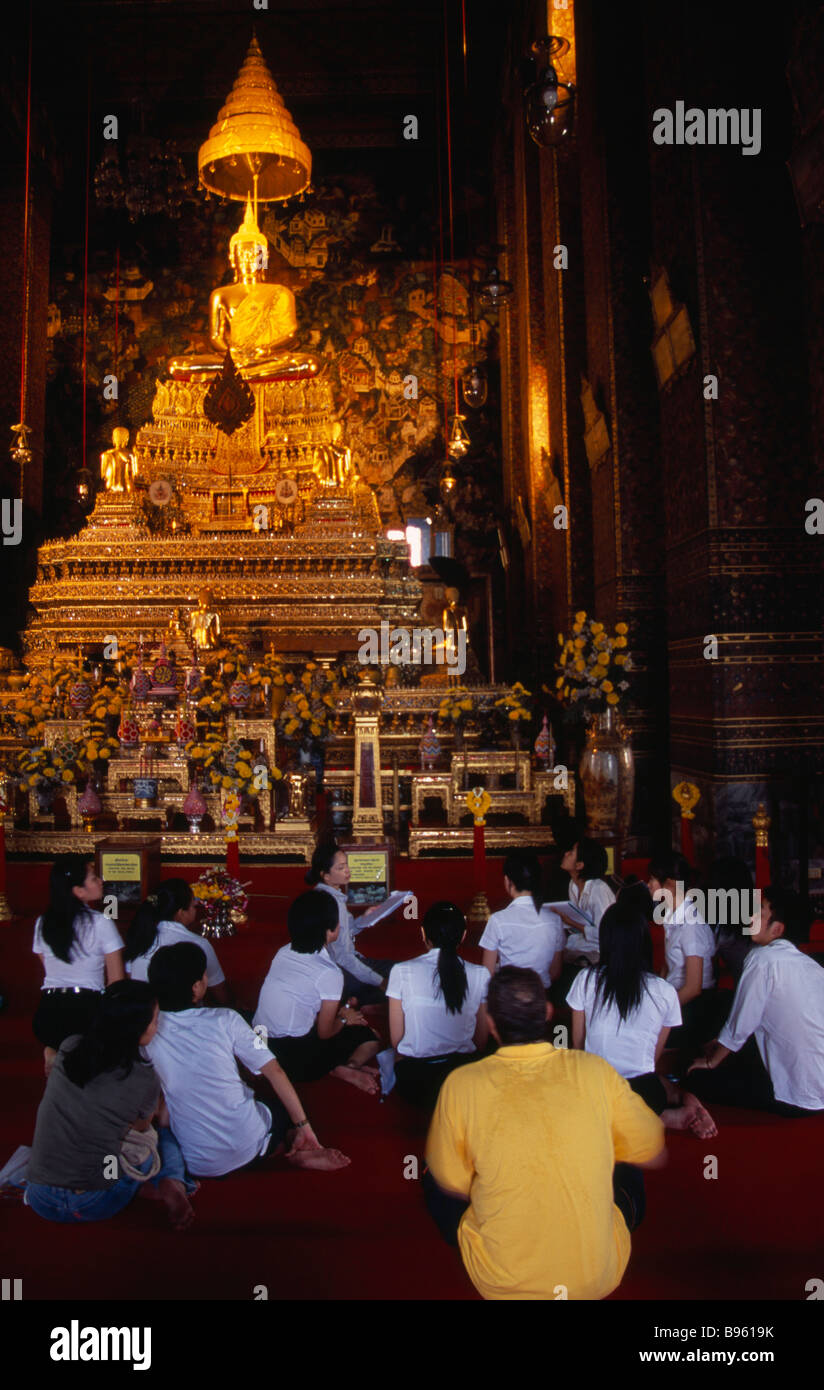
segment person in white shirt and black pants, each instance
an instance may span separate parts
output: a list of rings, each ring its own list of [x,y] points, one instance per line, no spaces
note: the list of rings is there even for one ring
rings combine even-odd
[[[45,1066],[47,1075],[59,1048],[67,1037],[86,1032],[94,1016],[104,987],[124,978],[123,942],[112,920],[90,906],[101,899],[103,884],[95,870],[94,862],[85,855],[70,853],[58,856],[51,871],[48,908],[35,924],[33,952],[40,955],[45,974],[40,1001],[33,1020],[33,1032],[44,1048]]]
[[[557,915],[548,908],[542,908],[541,871],[539,860],[534,851],[517,849],[507,855],[503,868],[504,887],[511,901],[505,908],[490,915],[480,940],[483,964],[491,974],[504,967],[511,966],[534,970],[540,977],[546,990],[560,973],[566,936]]]
[[[340,929],[337,906],[328,894],[304,892],[290,906],[287,920],[290,942],[276,953],[262,987],[252,1025],[257,1029],[265,1029],[269,1046],[292,1081],[311,1081],[330,1073],[373,1094],[379,1090],[378,1073],[365,1066],[380,1051],[380,1041],[357,1009],[340,1003],[343,986],[343,973],[330,957],[327,946],[336,939]]]
[[[421,927],[426,954],[393,966],[387,986],[391,1043],[396,1050],[395,1077],[399,1095],[414,1103],[433,1108],[443,1081],[452,1070],[478,1058],[488,1039],[488,1026],[484,1004],[491,975],[484,966],[464,962],[457,952],[466,934],[466,922],[458,906],[443,900],[429,907]]]
[[[676,989],[682,1013],[682,1026],[670,1034],[669,1045],[694,1052],[712,1036],[717,1005],[714,960],[717,945],[713,932],[704,920],[694,900],[688,896],[695,877],[694,872],[684,856],[674,851],[651,860],[648,871],[648,887],[656,903],[655,917],[657,921],[660,904],[667,906],[663,920],[667,981]]]
[[[771,887],[762,890],[760,907],[753,919],[753,949],[747,954],[728,1020],[716,1039],[689,1069],[691,1086],[701,1098],[716,1103],[768,1111],[794,1117],[824,1112],[824,968],[793,944],[805,939],[806,929],[800,902],[795,893]]]

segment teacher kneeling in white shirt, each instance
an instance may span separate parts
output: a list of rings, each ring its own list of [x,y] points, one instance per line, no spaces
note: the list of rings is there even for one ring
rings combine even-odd
[[[396,1052],[395,1077],[399,1094],[414,1103],[434,1107],[442,1083],[452,1070],[474,1060],[487,1041],[488,1025],[484,1003],[491,975],[484,966],[464,962],[457,951],[466,934],[465,918],[455,904],[441,900],[428,909],[421,928],[426,954],[392,967],[387,988],[390,1034]]]

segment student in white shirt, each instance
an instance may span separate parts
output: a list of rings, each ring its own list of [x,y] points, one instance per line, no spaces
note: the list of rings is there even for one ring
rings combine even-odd
[[[488,1026],[484,1004],[490,979],[489,971],[482,966],[464,962],[457,952],[466,935],[465,917],[454,903],[442,901],[430,906],[423,919],[422,934],[426,954],[393,966],[387,986],[391,1043],[396,1050],[395,1077],[399,1094],[414,1103],[433,1108],[442,1083],[450,1071],[475,1059],[487,1042]]]
[[[44,1048],[45,1070],[47,1076],[61,1043],[69,1036],[85,1032],[90,1024],[105,986],[124,978],[122,954],[123,943],[112,920],[90,906],[101,899],[103,884],[95,871],[94,862],[84,855],[71,853],[58,856],[51,870],[48,907],[35,924],[32,952],[39,954],[45,971],[40,1000],[33,1021],[33,1032]]]
[[[195,941],[159,948],[150,961],[148,982],[154,991],[161,1011],[155,1036],[143,1051],[160,1079],[172,1127],[189,1171],[196,1176],[221,1176],[268,1156],[282,1155],[298,1167],[333,1171],[348,1165],[349,1160],[337,1150],[321,1148],[293,1085],[261,1039],[232,1008],[201,1007],[207,989],[206,956]],[[265,1077],[274,1095],[261,1102],[239,1076],[238,1061],[253,1075]]]
[[[681,1011],[675,989],[652,972],[652,943],[645,915],[630,901],[607,908],[600,925],[600,962],[578,973],[566,998],[572,1012],[572,1046],[600,1055],[621,1074],[670,1129],[689,1129],[700,1138],[713,1137],[717,1132],[714,1122],[694,1095],[680,1092],[666,1077],[655,1073],[671,1028],[681,1023]]]
[[[193,928],[197,917],[197,902],[190,884],[181,878],[163,880],[157,892],[142,903],[127,931],[125,950],[125,968],[131,979],[147,981],[149,963],[156,950],[164,946],[194,940],[203,950],[207,959],[207,978],[211,1002],[224,1006],[230,1003],[225,977],[216,953],[211,943],[196,933]]]
[[[666,979],[677,991],[682,1013],[682,1027],[670,1037],[670,1045],[698,1048],[712,1035],[716,1000],[713,958],[716,950],[716,943],[712,930],[704,921],[694,900],[688,896],[695,874],[684,856],[675,851],[651,860],[648,871],[648,886],[655,901],[654,918],[664,926],[665,941]]]
[[[599,955],[599,926],[604,913],[615,901],[615,896],[604,878],[608,865],[606,849],[591,837],[582,837],[563,854],[560,867],[570,875],[568,898],[570,903],[587,921],[583,928],[577,918],[559,908],[553,909],[570,932],[563,960],[574,965],[598,963]]]
[[[366,909],[355,922],[347,904],[346,889],[351,877],[346,853],[333,840],[322,839],[316,847],[306,879],[307,884],[330,895],[337,907],[340,930],[335,940],[330,943],[328,950],[330,956],[343,972],[343,998],[357,1006],[384,1004],[386,979],[392,966],[391,962],[369,961],[358,954],[354,946],[354,936],[367,925],[377,911],[377,907]]]
[[[290,944],[281,948],[274,957],[262,987],[253,1024],[258,1031],[265,1030],[269,1046],[292,1081],[310,1081],[331,1074],[375,1095],[379,1090],[378,1073],[366,1066],[380,1050],[380,1041],[356,1008],[340,1004],[343,982],[341,969],[331,960],[328,949],[340,930],[337,908],[330,895],[306,891],[290,905],[287,920]]]
[[[764,889],[751,925],[758,928],[752,936],[753,948],[747,955],[728,1020],[707,1053],[690,1066],[691,1079],[700,1097],[722,1104],[765,1110],[781,1115],[798,1116],[824,1112],[824,968],[796,948],[806,934],[801,906],[795,893],[771,887]]]
[[[490,915],[480,940],[483,964],[491,974],[508,965],[534,970],[540,977],[546,990],[560,974],[565,938],[556,914],[542,909],[540,864],[534,851],[517,849],[508,853],[503,867],[504,887],[511,901],[507,907]]]

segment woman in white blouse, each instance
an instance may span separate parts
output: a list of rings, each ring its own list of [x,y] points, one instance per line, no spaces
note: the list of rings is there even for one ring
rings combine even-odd
[[[694,1095],[680,1090],[656,1070],[671,1029],[680,1025],[681,1011],[675,989],[652,971],[652,945],[648,925],[642,912],[627,902],[608,907],[600,923],[600,962],[577,973],[566,999],[572,1011],[572,1047],[599,1054],[615,1068],[670,1129],[689,1129],[700,1138],[713,1137],[717,1131],[711,1117]]]
[[[556,908],[556,912],[570,932],[564,957],[565,961],[575,963],[597,963],[599,956],[599,926],[604,913],[615,901],[615,896],[604,879],[608,864],[606,850],[596,840],[582,836],[562,857],[561,866],[570,875],[569,902],[587,921],[583,929],[580,920]]]
[[[457,952],[466,934],[466,919],[455,904],[441,900],[428,909],[421,928],[426,954],[393,966],[387,986],[391,1043],[396,1051],[395,1076],[398,1093],[411,1102],[433,1107],[443,1080],[452,1070],[473,1060],[488,1041],[488,1024],[484,1003],[489,983],[489,973],[483,966],[464,962]]]
[[[125,955],[126,970],[132,979],[147,981],[149,963],[157,950],[168,945],[193,941],[203,949],[207,960],[207,977],[210,1001],[220,1006],[228,1006],[231,1002],[223,971],[213,945],[194,930],[197,914],[197,901],[188,882],[180,878],[163,880],[158,890],[141,904],[127,932]]]
[[[504,886],[511,901],[507,907],[490,915],[480,941],[483,964],[492,975],[497,969],[510,965],[534,970],[538,973],[546,989],[560,975],[565,937],[557,916],[548,908],[542,909],[540,865],[536,854],[529,850],[513,850],[508,854],[503,866]]]
[[[33,1032],[43,1047],[47,1076],[61,1043],[69,1036],[85,1032],[90,1025],[105,986],[124,978],[122,941],[113,921],[90,905],[101,900],[103,886],[92,860],[81,854],[70,853],[58,856],[51,871],[48,907],[35,924],[33,950],[40,958],[45,970],[40,1001],[33,1020]]]

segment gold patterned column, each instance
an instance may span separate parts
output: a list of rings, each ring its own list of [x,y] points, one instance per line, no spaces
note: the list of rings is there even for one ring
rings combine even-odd
[[[369,667],[361,673],[359,685],[353,696],[355,729],[354,766],[354,791],[352,833],[355,841],[383,835],[379,725],[382,696],[376,682],[374,673]]]

